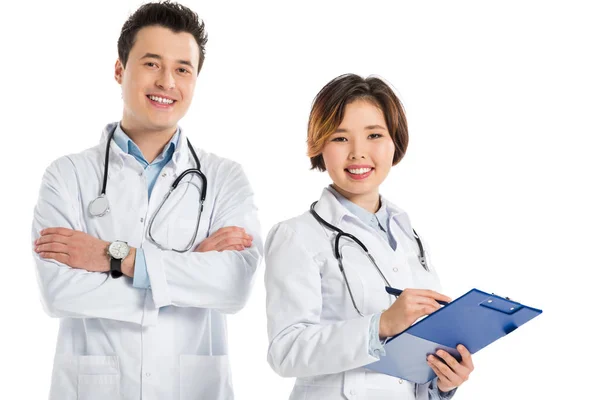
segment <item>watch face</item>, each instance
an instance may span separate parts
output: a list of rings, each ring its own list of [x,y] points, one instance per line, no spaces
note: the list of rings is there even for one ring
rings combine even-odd
[[[109,247],[109,252],[112,257],[118,259],[124,259],[129,253],[129,247],[126,242],[116,241],[112,243],[111,243]]]

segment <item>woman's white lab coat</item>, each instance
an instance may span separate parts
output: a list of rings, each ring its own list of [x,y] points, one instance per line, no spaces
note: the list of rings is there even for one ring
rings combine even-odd
[[[438,399],[436,381],[428,385],[416,385],[362,367],[379,359],[369,353],[369,327],[372,316],[388,308],[394,299],[384,291],[385,284],[377,271],[357,245],[347,240],[340,241],[345,270],[356,302],[364,317],[360,317],[353,305],[333,251],[335,234],[319,224],[308,211],[297,217],[278,224],[270,231],[266,243],[266,271],[265,276],[269,341],[268,362],[280,376],[297,378],[290,400],[325,399]],[[357,237],[365,244],[392,286],[398,288],[425,288],[440,291],[438,278],[429,262],[430,273],[426,271],[417,260],[418,249],[407,214],[390,203],[386,203],[391,217],[390,230],[398,244],[395,252],[386,240],[348,211],[326,188],[314,209],[328,222]]]
[[[60,226],[82,231],[106,241],[122,240],[134,247],[144,249],[151,289],[138,289],[132,286],[132,279],[124,276],[115,280],[106,274],[75,269],[50,259],[43,259],[34,253],[38,281],[44,306],[50,316],[61,318],[51,386],[50,400],[88,400],[125,399],[164,400],[233,399],[228,357],[226,315],[240,310],[247,300],[262,250],[259,225],[251,188],[240,166],[233,162],[202,151],[197,151],[208,184],[206,201],[195,246],[210,234],[225,226],[241,226],[255,238],[252,247],[242,251],[182,253],[161,250],[147,239],[148,222],[177,175],[195,165],[182,132],[172,159],[163,169],[148,200],[147,185],[141,164],[111,142],[107,194],[111,211],[103,217],[91,217],[87,206],[101,191],[107,135],[115,125],[106,126],[100,145],[78,154],[62,157],[49,166],[44,176],[34,216],[32,237],[37,240],[40,229]],[[191,185],[175,193],[154,221],[153,234],[160,244],[183,249],[192,236],[198,208],[198,193]],[[197,177],[189,175],[183,180],[192,179],[201,185]]]

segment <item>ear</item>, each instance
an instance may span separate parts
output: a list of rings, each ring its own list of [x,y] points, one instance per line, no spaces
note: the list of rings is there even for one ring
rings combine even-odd
[[[118,58],[115,64],[115,70],[114,77],[117,82],[117,83],[122,84],[123,77],[124,67],[120,60]]]

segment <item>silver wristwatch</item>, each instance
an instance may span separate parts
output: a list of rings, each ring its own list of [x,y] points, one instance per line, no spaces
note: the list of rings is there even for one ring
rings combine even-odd
[[[122,276],[121,265],[123,259],[126,258],[130,251],[130,247],[126,242],[120,241],[113,241],[109,246],[107,252],[110,258],[110,274],[113,278],[117,278]]]

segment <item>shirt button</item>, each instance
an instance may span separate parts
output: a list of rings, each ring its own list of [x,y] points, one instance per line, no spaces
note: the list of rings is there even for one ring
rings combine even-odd
[[[398,272],[398,268],[396,267],[394,267],[393,270],[394,272]]]
[[[142,177],[143,175],[143,171],[139,173],[139,176]]]
[[[161,175],[163,178],[167,176],[167,175],[168,174],[164,173]]]
[[[145,376],[148,377],[152,376],[151,375],[151,373],[147,372],[146,372]]]
[[[399,384],[403,384],[403,379],[400,379],[398,380]]]
[[[144,220],[143,216],[141,219],[140,217],[140,221],[142,224]]]
[[[355,390],[350,390],[350,393],[348,393],[352,396],[354,396],[356,394]]]

